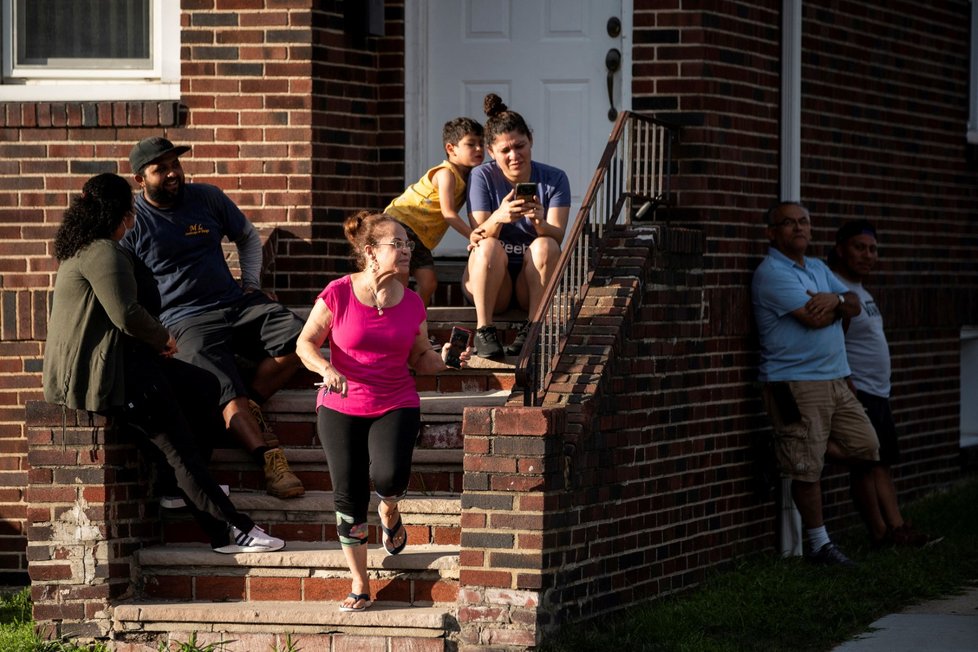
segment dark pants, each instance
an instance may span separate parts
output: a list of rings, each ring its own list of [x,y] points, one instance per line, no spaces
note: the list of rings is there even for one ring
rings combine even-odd
[[[255,523],[247,516],[239,512],[210,474],[206,461],[213,439],[207,429],[222,427],[218,405],[220,384],[213,374],[175,359],[164,359],[141,344],[130,342],[125,352],[126,403],[121,415],[136,444],[157,466],[165,484],[171,481],[184,497],[190,511],[210,539],[214,548],[229,543],[227,524],[231,524],[244,532],[249,532]]]
[[[256,364],[268,357],[281,357],[295,352],[296,341],[304,322],[288,309],[267,297],[263,292],[255,291],[245,295],[233,304],[179,320],[170,326],[170,332],[177,340],[179,351],[177,355],[181,360],[214,373],[220,383],[220,402],[222,406],[238,397],[249,397],[260,403],[269,397],[255,395],[239,369],[239,356]]]
[[[373,481],[375,491],[382,497],[399,497],[406,492],[410,476],[413,451],[420,427],[420,410],[416,408],[396,409],[377,417],[357,417],[344,414],[320,406],[317,417],[319,438],[326,455],[333,488],[336,510],[353,518],[355,524],[366,523],[370,497],[370,482]]]
[[[898,440],[898,432],[893,417],[889,399],[857,390],[857,398],[864,407],[868,416],[876,431],[880,445],[880,457],[881,463],[890,466],[897,464],[900,459]]]

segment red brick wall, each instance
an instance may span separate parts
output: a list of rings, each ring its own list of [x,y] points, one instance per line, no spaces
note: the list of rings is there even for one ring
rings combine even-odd
[[[765,445],[771,430],[759,399],[759,388],[738,366],[746,368],[753,354],[744,347],[739,354],[717,348],[705,274],[704,238],[697,230],[645,225],[615,230],[574,325],[543,407],[466,408],[463,429],[465,448],[459,614],[462,641],[474,649],[515,649],[536,643],[560,624],[594,618],[649,599],[695,586],[711,571],[743,554],[777,550],[777,477]],[[958,472],[944,406],[937,405],[906,424],[899,488],[905,498],[953,481]],[[826,474],[825,520],[831,532],[862,527],[847,493],[847,476],[831,469]],[[937,419],[922,433],[916,421]]]
[[[387,2],[387,37],[367,37],[358,3],[303,0],[183,0],[181,18],[181,102],[128,102],[6,103],[0,109],[0,396],[0,584],[25,582],[25,504],[23,492],[28,476],[22,406],[40,398],[42,342],[46,331],[46,303],[56,267],[50,243],[70,198],[91,175],[108,170],[129,177],[128,151],[138,139],[159,133],[194,150],[182,160],[189,180],[212,183],[224,189],[266,236],[274,233],[275,261],[267,282],[288,305],[307,305],[334,273],[345,268],[347,246],[338,225],[352,209],[383,207],[382,199],[399,193],[403,177],[403,10],[399,2]]]
[[[969,1],[922,3],[837,3],[835,17],[807,7],[804,16],[805,43],[803,97],[802,189],[828,240],[842,219],[864,217],[876,222],[880,237],[880,271],[867,285],[883,312],[893,358],[893,404],[896,420],[903,430],[904,463],[897,468],[898,488],[914,496],[940,479],[944,468],[955,465],[958,455],[960,389],[959,352],[961,326],[978,323],[978,273],[974,233],[976,198],[976,166],[964,136],[968,113],[968,49],[970,5]]]
[[[135,139],[160,132],[195,149],[184,161],[191,177],[223,186],[259,226],[279,229],[273,284],[287,304],[306,304],[347,253],[337,225],[352,208],[380,206],[401,189],[403,160],[403,2],[386,1],[386,37],[365,36],[352,2],[297,0],[182,0],[182,111],[168,103],[110,103],[6,104],[0,110],[0,275],[0,581],[24,580],[26,453],[22,405],[39,397],[44,305],[54,270],[49,243],[69,197],[89,175],[108,169],[127,173],[126,155]],[[942,482],[956,452],[958,327],[978,322],[972,225],[976,188],[964,136],[967,113],[968,1],[923,3],[837,2],[828,9],[805,2],[803,91],[802,198],[814,211],[818,254],[843,218],[861,214],[879,221],[884,265],[873,286],[882,307],[894,351],[894,405],[914,456],[897,470],[907,498]],[[705,383],[695,394],[668,391],[669,413],[655,413],[677,431],[706,436],[711,422],[728,424],[743,436],[761,416],[750,392],[757,361],[749,314],[749,276],[765,251],[760,212],[778,195],[779,0],[690,4],[634,0],[633,108],[684,124],[673,183],[682,217],[702,232],[703,262],[687,312],[702,311],[700,361],[722,369],[696,375]],[[841,487],[828,502],[844,503]],[[711,412],[697,402],[706,395]],[[674,333],[694,327],[684,321]]]
[[[804,3],[803,24],[801,199],[811,208],[816,231],[811,255],[824,256],[836,228],[847,218],[865,217],[875,221],[880,232],[881,266],[867,287],[877,295],[892,346],[894,370],[893,406],[910,450],[928,448],[928,459],[905,464],[897,471],[908,498],[936,484],[957,455],[959,394],[957,365],[960,327],[978,322],[978,270],[975,265],[976,152],[966,144],[970,2],[925,3],[837,2],[828,9],[817,3]],[[709,11],[662,8],[662,3],[636,1],[634,107],[684,125],[674,182],[681,219],[695,224],[705,235],[704,298],[706,347],[720,355],[728,382],[713,383],[715,396],[736,397],[740,384],[754,380],[757,358],[750,317],[749,277],[766,250],[761,212],[778,198],[779,130],[780,2],[711,3]]]
[[[567,619],[602,614],[633,600],[695,584],[712,565],[740,552],[775,548],[775,512],[770,480],[757,466],[755,446],[769,431],[756,388],[757,344],[752,322],[749,289],[752,272],[766,251],[762,212],[779,197],[780,2],[669,3],[635,0],[633,108],[683,125],[673,182],[678,208],[665,218],[700,232],[702,253],[692,242],[672,241],[655,265],[640,270],[648,282],[639,306],[635,282],[611,284],[588,300],[620,307],[585,334],[602,347],[620,325],[624,336],[613,344],[623,355],[608,366],[567,361],[564,391],[576,384],[600,395],[600,401],[567,400],[565,438],[574,444],[569,478],[581,480],[571,492],[551,482],[565,464],[552,450],[535,472],[540,503],[552,499],[559,517],[545,523],[542,554],[506,557],[507,539],[478,537],[479,530],[495,533],[492,510],[541,511],[509,503],[509,495],[492,496],[493,478],[507,474],[520,454],[498,450],[480,435],[495,431],[499,411],[481,411],[466,421],[466,500],[463,504],[463,540],[480,549],[463,551],[462,635],[487,645],[496,634],[504,638],[553,624],[539,612],[528,622],[522,609],[534,590]],[[868,284],[882,310],[892,350],[895,416],[902,430],[903,461],[894,469],[902,502],[941,486],[958,475],[959,335],[961,326],[978,323],[975,152],[965,143],[970,2],[928,3],[804,3],[801,199],[812,208],[816,240],[810,254],[823,257],[836,228],[847,218],[870,217],[880,229],[882,267]],[[824,487],[829,531],[857,526],[844,476],[829,470]],[[534,572],[564,567],[568,570],[534,588],[525,582]],[[498,434],[528,436],[534,433],[502,428]],[[594,385],[593,374],[609,373],[606,384]],[[493,554],[510,563],[501,569],[492,565]],[[478,579],[494,590],[469,590]]]
[[[146,544],[160,541],[160,525],[154,509],[147,509],[146,470],[134,454],[131,438],[100,417],[92,417],[83,411],[67,410],[34,400],[27,406],[27,435],[30,445],[30,483],[28,488],[29,544],[28,549],[34,617],[46,637],[102,637],[112,627],[106,605],[133,592],[132,575],[133,553]]]
[[[755,388],[736,368],[747,361],[716,347],[710,335],[702,233],[663,226],[653,233],[646,229],[625,229],[613,235],[614,248],[603,258],[595,292],[588,293],[587,308],[572,335],[571,359],[587,359],[596,344],[605,344],[618,353],[584,400],[549,395],[548,401],[568,405],[568,422],[578,423],[580,432],[569,433],[566,510],[569,541],[548,554],[574,560],[572,572],[558,574],[553,602],[566,605],[556,621],[589,617],[655,596],[696,585],[710,569],[746,553],[775,548],[777,509],[758,443],[770,432]],[[584,536],[575,536],[574,522],[587,523]],[[568,365],[568,386],[579,373]]]

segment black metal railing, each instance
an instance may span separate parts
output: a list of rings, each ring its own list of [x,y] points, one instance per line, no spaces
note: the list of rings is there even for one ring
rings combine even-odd
[[[618,116],[599,164],[584,197],[582,205],[564,240],[557,268],[546,287],[543,300],[532,316],[527,340],[516,364],[516,382],[523,389],[525,406],[539,405],[549,385],[555,364],[579,310],[597,260],[598,251],[606,228],[616,223],[624,208],[627,220],[640,219],[660,205],[670,203],[671,148],[676,131],[674,127],[650,117],[623,110]]]

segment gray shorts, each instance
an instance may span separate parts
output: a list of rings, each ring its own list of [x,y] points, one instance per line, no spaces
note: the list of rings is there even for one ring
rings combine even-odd
[[[247,294],[237,303],[183,319],[172,325],[169,330],[176,340],[178,348],[177,358],[212,372],[221,381],[221,406],[238,397],[252,397],[238,364],[238,359],[243,358],[256,363],[266,358],[284,356],[295,352],[297,338],[303,326],[302,319],[258,290]]]

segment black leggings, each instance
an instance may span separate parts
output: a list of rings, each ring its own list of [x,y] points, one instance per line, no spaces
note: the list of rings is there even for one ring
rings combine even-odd
[[[317,416],[318,434],[326,456],[333,488],[336,511],[352,517],[355,524],[366,523],[369,505],[371,479],[377,495],[387,498],[400,497],[406,492],[410,475],[413,451],[420,427],[420,410],[416,408],[395,409],[376,417],[360,417],[348,415],[320,406]]]
[[[121,417],[126,423],[126,431],[134,436],[136,445],[157,465],[165,483],[173,483],[185,497],[188,508],[211,540],[212,547],[226,545],[229,541],[227,525],[231,524],[244,532],[249,532],[255,523],[248,516],[239,512],[220,488],[207,468],[206,458],[212,441],[208,429],[223,427],[220,416],[218,400],[220,388],[217,378],[211,373],[175,359],[163,359],[143,345],[130,342],[125,351],[126,406],[122,410]]]

